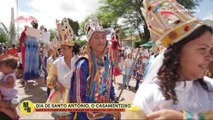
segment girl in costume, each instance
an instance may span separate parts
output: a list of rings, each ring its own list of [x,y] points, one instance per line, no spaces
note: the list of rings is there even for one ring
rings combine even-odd
[[[38,45],[38,41],[40,37],[40,31],[36,28],[38,28],[38,23],[37,23],[33,21],[31,22],[32,26],[33,27],[27,27],[26,34],[27,37],[24,45],[25,47],[24,60],[23,58],[24,62],[24,78],[23,78],[25,82],[25,83],[29,80],[36,78],[40,77],[39,76],[39,56]]]
[[[210,55],[210,51],[212,43],[212,36],[213,32],[211,28],[203,24],[197,19],[190,14],[183,6],[174,1],[163,0],[161,1],[149,0],[145,0],[144,3],[145,8],[144,12],[146,16],[146,22],[148,23],[151,36],[153,40],[157,41],[158,44],[165,46],[165,48],[159,55],[156,59],[158,62],[155,68],[154,72],[147,73],[146,79],[151,82],[144,82],[141,86],[136,94],[134,101],[133,100],[134,105],[140,106],[143,111],[149,116],[149,112],[151,114],[156,111],[166,109],[171,109],[179,111],[187,111],[191,113],[186,116],[189,117],[198,118],[199,113],[208,111],[213,110],[213,106],[210,105],[213,104],[213,81],[209,78],[205,76],[205,71],[208,65],[212,60],[212,56]],[[160,117],[156,115],[153,119]],[[175,11],[169,11],[169,10],[178,9]]]
[[[87,58],[82,58],[76,63],[76,67],[72,78],[71,85],[72,86],[70,92],[71,98],[71,102],[78,103],[107,103],[115,101],[115,97],[114,88],[112,82],[112,68],[110,65],[110,63],[107,51],[107,45],[106,34],[103,30],[99,23],[99,22],[96,17],[91,17],[86,24],[85,31],[87,38],[88,42],[86,50],[87,50]],[[113,119],[113,117],[119,117],[119,113],[113,112],[115,113],[96,112],[75,112],[71,114],[71,118],[69,119],[77,119],[81,120],[92,119]]]
[[[61,39],[60,40],[61,43],[60,44],[61,51],[63,55],[64,56],[60,57],[54,61],[48,73],[47,80],[47,85],[51,90],[51,92],[47,101],[47,102],[52,103],[56,103],[60,102],[67,103],[69,102],[69,89],[71,88],[70,84],[72,75],[73,75],[74,67],[79,58],[78,56],[79,48],[77,44],[73,42],[74,33],[69,23],[67,18],[65,18],[62,20],[62,24],[61,25],[58,21],[57,24],[57,29]]]

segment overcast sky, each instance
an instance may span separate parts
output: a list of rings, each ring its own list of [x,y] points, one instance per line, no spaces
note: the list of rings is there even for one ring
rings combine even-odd
[[[34,17],[39,20],[39,25],[43,25],[49,29],[51,28],[55,28],[55,20],[57,19],[61,20],[64,17],[68,17],[74,20],[76,20],[80,22],[84,20],[85,17],[92,14],[96,12],[96,10],[100,5],[101,4],[97,1],[99,0],[0,0],[0,21],[4,23],[8,26],[9,26],[10,20],[10,13],[11,7],[14,7],[15,13],[15,19],[17,16],[17,1],[18,1],[18,16],[28,16],[30,15]],[[20,26],[24,26],[22,25],[27,23],[20,23]]]
[[[28,16],[30,15],[34,17],[39,20],[39,25],[44,25],[44,26],[48,28],[46,29],[55,28],[55,21],[56,19],[60,19],[60,20],[64,17],[68,17],[74,20],[76,20],[80,22],[84,20],[84,18],[96,12],[97,9],[100,5],[99,0],[5,0],[0,0],[0,21],[6,24],[6,26],[9,26],[10,20],[10,13],[11,7],[14,7],[15,13],[15,19],[17,16],[17,12],[19,17],[20,16]],[[203,1],[200,5],[196,10],[195,16],[201,19],[213,19],[213,0],[203,0]],[[20,23],[20,27],[22,27],[27,23]],[[18,1],[18,13],[17,10],[17,1]]]

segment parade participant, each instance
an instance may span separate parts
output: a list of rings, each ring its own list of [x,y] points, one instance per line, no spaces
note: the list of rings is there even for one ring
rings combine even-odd
[[[123,84],[125,88],[126,86],[127,90],[129,90],[129,83],[131,79],[132,73],[133,75],[133,71],[132,67],[134,63],[134,61],[132,57],[132,53],[130,51],[127,53],[127,57],[124,61],[123,66],[123,73],[124,71],[123,78]]]
[[[115,30],[116,31],[112,33],[111,38],[112,36],[110,43],[111,41],[110,49],[109,47],[110,58],[112,62],[113,66],[113,70],[114,84],[116,84],[116,76],[120,75],[120,71],[118,66],[119,58],[119,53],[120,45],[119,40],[120,42],[120,35],[119,37],[120,31],[118,28]]]
[[[48,73],[47,80],[47,85],[51,90],[51,92],[47,101],[47,102],[52,103],[62,102],[67,103],[69,102],[69,94],[67,93],[71,86],[70,85],[71,78],[73,74],[74,66],[76,62],[79,58],[77,55],[79,51],[79,47],[77,47],[76,43],[73,41],[74,33],[69,23],[67,18],[65,18],[62,20],[62,24],[59,23],[59,21],[57,21],[57,29],[60,36],[60,45],[61,51],[63,55],[64,56],[60,57],[54,61]]]
[[[152,0],[145,0],[144,2],[146,21],[149,27],[150,33],[153,40],[157,41],[158,44],[165,46],[165,48],[161,54],[157,57],[159,61],[158,62],[157,66],[155,66],[156,70],[156,73],[151,73],[150,77],[148,77],[148,72],[146,78],[153,81],[148,83],[143,83],[136,94],[134,101],[133,100],[134,105],[140,106],[145,113],[152,113],[152,112],[164,109],[171,109],[179,111],[188,111],[192,112],[192,115],[195,116],[199,113],[208,111],[209,110],[213,110],[213,107],[209,105],[213,103],[213,92],[211,92],[213,89],[213,84],[212,80],[207,77],[204,77],[205,71],[207,66],[212,60],[210,53],[212,42],[212,35],[213,33],[211,27],[203,24],[197,19],[193,16],[182,6],[176,2],[171,0],[164,0],[160,1]]]
[[[27,81],[32,79],[40,77],[39,76],[39,56],[38,45],[38,41],[40,37],[40,31],[36,28],[38,28],[38,23],[37,23],[34,21],[31,22],[32,27],[27,27],[26,33],[27,37],[25,43],[25,48],[24,65],[24,76],[23,80],[24,80],[26,86]]]
[[[17,66],[17,60],[15,58],[11,57],[6,57],[8,58],[4,58],[0,61],[0,65],[1,71],[4,75],[2,80],[0,82],[0,111],[6,114],[12,119],[17,119],[20,117],[17,114],[16,109],[11,107],[13,98],[14,99],[17,99],[17,94],[18,92],[16,88],[16,79],[15,70]]]
[[[52,48],[50,48],[48,52],[48,56],[49,56],[47,60],[47,64],[46,71],[47,69],[47,74],[48,76],[51,66],[55,60],[59,57],[59,54],[57,50],[57,45],[52,42],[53,44],[52,43]],[[49,98],[50,90],[50,89],[47,85],[47,94]],[[46,81],[47,83],[47,78]]]
[[[112,69],[109,63],[110,63],[108,56],[107,49],[107,45],[106,34],[103,30],[99,23],[98,19],[96,17],[92,16],[93,17],[90,17],[85,27],[85,32],[87,36],[88,43],[87,44],[87,57],[89,58],[82,58],[77,62],[73,77],[72,78],[70,94],[71,94],[71,102],[78,103],[107,103],[115,101],[115,96],[114,89],[111,78],[112,78]],[[114,112],[75,112],[71,114],[71,118],[69,119],[77,119],[81,120],[86,119],[113,119],[113,117],[119,117],[120,113]]]
[[[21,57],[22,63],[21,61],[22,64],[22,68],[24,72],[24,67],[25,53],[25,47],[26,37],[27,39],[26,31],[28,26],[25,26],[23,32],[22,32],[20,37],[19,40],[19,45],[21,52]]]
[[[141,56],[140,55],[136,62],[133,69],[133,77],[136,81],[135,90],[136,92],[138,90],[140,81],[144,78],[143,77],[144,65],[142,59],[143,61],[143,57]]]

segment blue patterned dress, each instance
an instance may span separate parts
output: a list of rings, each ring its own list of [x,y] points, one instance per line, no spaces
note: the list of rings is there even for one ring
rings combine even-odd
[[[39,58],[38,47],[38,43],[36,39],[36,37],[32,37],[30,36],[28,37],[27,38],[27,39],[25,43],[25,58],[24,63],[25,61],[24,68],[24,80],[29,80],[39,77]]]

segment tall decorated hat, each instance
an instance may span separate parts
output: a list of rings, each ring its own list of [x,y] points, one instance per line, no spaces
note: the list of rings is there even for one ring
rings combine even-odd
[[[200,21],[196,18],[186,9],[181,5],[174,0],[144,0],[143,2],[144,8],[142,8],[143,13],[148,26],[148,28],[150,31],[151,37],[157,44],[162,45],[165,47],[171,44],[175,43],[179,41],[190,34],[191,33],[197,28],[201,25]]]
[[[59,40],[55,37],[55,39],[54,37],[50,43],[50,48],[53,49],[59,49],[60,48],[60,44]]]
[[[73,40],[74,38],[74,34],[73,30],[69,24],[69,22],[67,18],[64,18],[60,24],[58,20],[56,21],[57,29],[58,34],[57,32],[57,34],[59,38],[60,45],[74,46],[74,42]]]
[[[88,42],[90,40],[93,33],[96,32],[104,32],[103,28],[100,24],[99,19],[98,21],[97,17],[93,16],[90,16],[89,20],[86,22],[85,27],[85,32]]]

